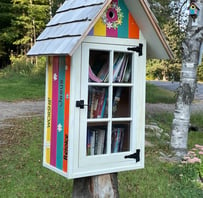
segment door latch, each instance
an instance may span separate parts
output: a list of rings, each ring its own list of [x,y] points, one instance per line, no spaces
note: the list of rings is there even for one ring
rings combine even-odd
[[[84,106],[89,106],[86,104],[84,104],[84,100],[78,100],[80,101],[76,101],[76,107],[79,107],[80,109],[84,109]]]

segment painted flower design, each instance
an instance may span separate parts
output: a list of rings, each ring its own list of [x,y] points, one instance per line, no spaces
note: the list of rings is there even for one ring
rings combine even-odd
[[[121,25],[123,20],[123,16],[124,17],[121,9],[118,5],[118,4],[114,2],[110,4],[102,16],[102,20],[105,25],[106,23],[107,28],[110,29],[117,29],[119,25]]]

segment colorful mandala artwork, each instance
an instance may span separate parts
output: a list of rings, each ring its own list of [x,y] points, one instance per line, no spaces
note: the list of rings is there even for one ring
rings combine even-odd
[[[117,3],[114,2],[110,4],[102,16],[102,20],[105,25],[106,23],[107,28],[110,29],[117,29],[120,24],[121,26],[123,18],[123,14],[120,7],[119,7]]]

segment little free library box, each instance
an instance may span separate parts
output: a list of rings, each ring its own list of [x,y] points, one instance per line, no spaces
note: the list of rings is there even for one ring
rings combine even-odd
[[[43,165],[48,168],[68,178],[75,178],[143,168],[144,164],[145,110],[145,74],[147,57],[165,59],[171,58],[172,54],[146,1],[142,0],[66,0],[37,39],[35,44],[28,53],[29,56],[47,56],[46,81],[46,92],[43,159]]]

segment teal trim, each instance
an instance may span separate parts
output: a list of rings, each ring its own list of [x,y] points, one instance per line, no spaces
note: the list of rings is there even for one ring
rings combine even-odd
[[[58,88],[58,113],[57,132],[57,151],[56,162],[56,166],[57,168],[62,170],[63,168],[63,150],[64,140],[63,142],[64,134],[64,105],[65,99],[64,101],[65,93],[65,69],[66,65],[65,60],[65,56],[61,56],[60,58],[59,56],[59,74],[58,79],[59,77]]]
[[[119,0],[118,2],[118,6],[120,7],[124,17],[123,18],[122,24],[118,27],[118,38],[128,38],[128,25],[129,21],[128,17],[129,13],[128,9],[125,4],[123,0]]]

